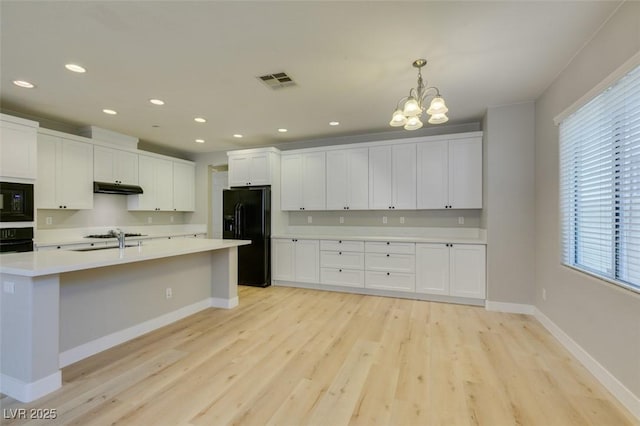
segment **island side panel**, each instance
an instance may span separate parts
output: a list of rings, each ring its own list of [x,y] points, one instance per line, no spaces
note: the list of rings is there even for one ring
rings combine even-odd
[[[211,306],[211,282],[212,269],[209,252],[199,252],[191,254],[72,272],[61,274],[60,296],[61,310],[60,316],[61,336],[60,340],[61,362],[63,366],[177,320]],[[171,289],[171,297],[167,298],[167,289]]]
[[[52,275],[37,277],[27,277],[8,274],[0,274],[3,289],[0,299],[1,310],[0,343],[1,392],[23,402],[29,402],[61,387],[61,376],[58,360],[59,346],[59,280],[57,275]]]
[[[212,303],[214,307],[225,308],[229,309],[238,305],[238,283],[237,279],[238,273],[238,251],[237,247],[233,247],[223,250],[212,251],[210,255],[212,268],[211,284],[212,298]]]

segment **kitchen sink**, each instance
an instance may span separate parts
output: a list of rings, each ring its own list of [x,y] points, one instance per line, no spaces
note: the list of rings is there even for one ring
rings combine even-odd
[[[82,248],[70,250],[73,251],[81,252],[92,251],[102,250],[113,249],[119,249],[119,246],[115,245],[116,246],[110,246],[92,247]],[[138,247],[138,244],[126,244],[125,247]]]

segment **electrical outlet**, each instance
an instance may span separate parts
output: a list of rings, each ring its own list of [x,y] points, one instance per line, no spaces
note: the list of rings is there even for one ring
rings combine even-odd
[[[174,223],[174,217],[172,214],[170,217],[170,223]]]
[[[382,218],[382,222],[383,224],[387,224],[388,223],[388,219],[387,216],[383,216]]]
[[[4,293],[13,294],[15,293],[15,284],[14,282],[4,281],[3,284],[3,289]]]
[[[404,224],[405,223],[405,219],[402,215],[402,217],[400,217],[399,222],[400,220],[400,224]]]
[[[464,225],[464,218],[465,217],[462,216],[458,217],[458,224],[462,225],[463,223]]]
[[[339,222],[340,224],[344,224],[344,217],[342,216],[339,217]]]
[[[151,218],[153,217],[148,217],[147,219],[147,223],[150,224],[152,224],[153,219]]]
[[[547,300],[546,291],[546,290],[544,287],[542,290],[542,298],[545,302]]]
[[[46,221],[46,225],[52,225],[53,220],[51,216],[47,216],[45,220]]]
[[[308,216],[307,219],[307,223],[310,224],[312,223],[312,216]]]
[[[166,288],[165,293],[166,300],[167,299],[171,299],[172,297],[172,288]]]

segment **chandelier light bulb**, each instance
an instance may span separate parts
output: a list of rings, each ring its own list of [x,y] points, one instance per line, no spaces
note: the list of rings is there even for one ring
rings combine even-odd
[[[392,118],[389,124],[393,127],[399,127],[404,126],[407,122],[407,118],[400,109],[398,109],[393,113]]]
[[[439,114],[435,114],[430,117],[428,121],[431,124],[440,124],[444,123],[448,121],[448,118],[445,113],[441,113]]]
[[[413,97],[411,97],[405,102],[404,107],[403,114],[408,117],[420,115],[422,111],[417,100]]]
[[[405,126],[404,127],[405,130],[415,130],[419,129],[424,126],[422,122],[417,115],[412,117],[409,117]]]
[[[444,100],[441,96],[437,96],[432,99],[429,109],[428,108],[427,113],[431,115],[440,114],[444,114],[448,112],[448,108],[447,108]]]

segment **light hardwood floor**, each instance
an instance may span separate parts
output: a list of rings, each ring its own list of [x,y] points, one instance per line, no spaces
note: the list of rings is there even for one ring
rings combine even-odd
[[[1,420],[2,424],[127,425],[379,425],[605,425],[635,425],[639,424],[533,317],[489,312],[477,307],[277,287],[263,289],[240,287],[240,306],[232,310],[209,309],[63,369],[63,388],[35,402],[24,405],[4,396],[0,401],[4,413],[17,408],[57,409],[56,421]]]

